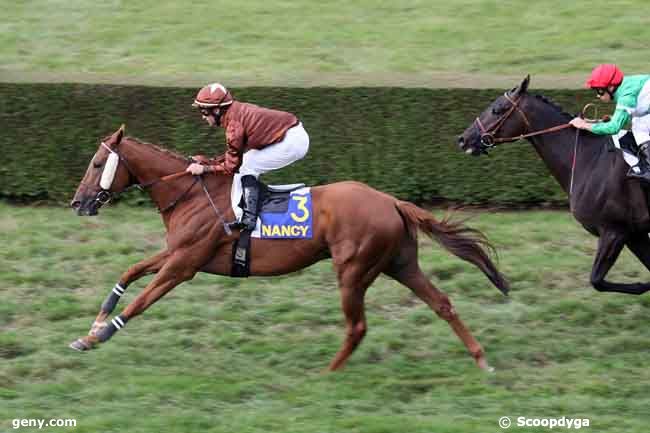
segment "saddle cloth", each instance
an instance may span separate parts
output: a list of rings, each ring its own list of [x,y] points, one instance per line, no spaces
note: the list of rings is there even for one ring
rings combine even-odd
[[[621,130],[619,133],[611,136],[613,143],[615,148],[621,150],[625,161],[631,167],[635,167],[639,162],[639,158],[637,157],[638,149],[636,142],[633,135],[630,131],[625,130]]]
[[[310,188],[302,184],[278,185],[266,185],[260,182],[260,209],[255,230],[250,235],[254,238],[279,239],[289,239],[312,238],[312,204]],[[243,195],[240,173],[234,175],[231,193],[231,201],[233,210],[237,219],[241,218],[243,211],[241,206]]]

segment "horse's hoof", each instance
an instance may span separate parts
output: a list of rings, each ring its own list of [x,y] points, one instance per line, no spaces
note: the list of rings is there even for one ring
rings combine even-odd
[[[87,351],[92,349],[92,345],[80,338],[72,342],[69,346],[71,348],[75,350],[80,352]]]
[[[488,364],[485,358],[481,358],[477,360],[477,363],[480,369],[481,369],[488,373],[492,373],[496,370]]]

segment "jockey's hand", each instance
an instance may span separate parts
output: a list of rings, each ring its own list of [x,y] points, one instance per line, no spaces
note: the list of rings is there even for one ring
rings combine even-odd
[[[569,122],[572,126],[578,129],[590,130],[590,124],[583,119],[579,117],[576,117]]]
[[[201,175],[203,174],[205,170],[205,166],[201,164],[196,163],[192,163],[187,167],[186,171],[189,172],[193,175]]]

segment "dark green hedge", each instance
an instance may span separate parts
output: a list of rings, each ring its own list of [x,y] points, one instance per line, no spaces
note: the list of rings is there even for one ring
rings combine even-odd
[[[500,204],[565,203],[565,197],[529,145],[523,142],[502,146],[488,158],[472,158],[461,153],[456,146],[456,136],[503,90],[371,88],[244,88],[232,90],[238,99],[297,113],[311,136],[311,147],[308,157],[288,168],[264,177],[265,181],[276,183],[301,181],[313,185],[349,179],[365,182],[379,189],[415,202],[430,202],[442,199],[468,203],[496,203]],[[198,153],[217,154],[223,151],[223,130],[209,130],[190,105],[197,89],[68,84],[0,84],[0,147],[3,160],[0,166],[0,197],[16,200],[42,200],[63,203],[70,199],[101,138],[125,123],[127,134],[173,149],[187,155]],[[567,111],[576,112],[590,97],[583,92],[550,90],[540,92],[560,103]]]

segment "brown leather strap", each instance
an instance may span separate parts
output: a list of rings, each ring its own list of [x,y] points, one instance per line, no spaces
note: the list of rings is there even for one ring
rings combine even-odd
[[[565,124],[563,124],[548,128],[512,137],[505,137],[495,138],[493,142],[497,143],[509,141],[513,141],[530,137],[544,134],[554,132],[565,129],[572,126],[569,122]]]

